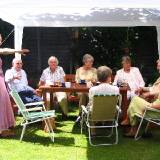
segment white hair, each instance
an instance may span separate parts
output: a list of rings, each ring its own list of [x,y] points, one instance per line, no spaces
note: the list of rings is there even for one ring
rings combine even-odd
[[[49,57],[48,61],[48,65],[51,60],[55,60],[58,66],[59,61],[58,60],[55,56],[50,56],[52,57]]]
[[[21,61],[22,63],[22,59],[18,58],[14,58],[12,61],[12,64],[14,64],[18,61]]]

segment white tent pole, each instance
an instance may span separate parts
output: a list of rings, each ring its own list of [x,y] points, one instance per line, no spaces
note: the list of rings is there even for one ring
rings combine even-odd
[[[158,49],[158,54],[160,58],[160,27],[158,26],[156,27],[157,31],[157,37]]]
[[[22,48],[22,44],[23,32],[23,26],[21,26],[15,25],[15,29],[14,36],[15,34],[14,39],[14,46],[16,50],[20,50]],[[22,59],[21,58],[21,54],[17,53],[15,53],[15,57],[18,58]]]

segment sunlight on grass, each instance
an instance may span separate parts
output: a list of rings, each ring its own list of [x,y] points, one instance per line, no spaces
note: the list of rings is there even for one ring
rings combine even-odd
[[[62,121],[61,116],[58,112],[57,114],[56,123],[57,129],[55,132],[55,143],[51,142],[49,135],[42,130],[42,126],[40,123],[28,126],[22,143],[19,140],[22,128],[20,125],[21,117],[17,117],[16,136],[12,138],[5,139],[1,138],[0,141],[0,160],[45,160],[43,159],[50,160],[107,160],[105,159],[112,160],[155,160],[159,159],[160,142],[159,133],[160,133],[158,129],[153,129],[153,136],[150,138],[143,138],[138,141],[134,141],[133,139],[125,138],[122,135],[123,130],[119,127],[119,144],[117,145],[105,147],[91,147],[88,142],[88,139],[86,138],[87,134],[80,134],[80,127],[78,124],[74,124],[74,120],[75,120],[78,113],[78,108],[72,106],[71,111],[69,117],[67,121]]]

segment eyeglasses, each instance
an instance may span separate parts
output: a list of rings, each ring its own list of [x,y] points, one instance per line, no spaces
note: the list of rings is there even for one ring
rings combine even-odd
[[[24,63],[17,63],[15,64],[21,65]]]

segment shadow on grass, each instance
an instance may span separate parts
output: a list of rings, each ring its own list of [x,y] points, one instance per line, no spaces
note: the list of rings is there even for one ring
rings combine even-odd
[[[61,130],[57,129],[55,132],[55,139],[54,144],[51,140],[49,133],[45,133],[42,129],[41,131],[42,126],[41,123],[36,123],[38,124],[31,124],[26,127],[26,129],[25,133],[23,137],[22,143],[24,142],[28,142],[36,144],[39,144],[45,146],[53,145],[68,146],[74,146],[75,144],[75,142],[74,137],[66,137],[60,136],[62,137],[57,137],[56,133],[64,132]],[[17,134],[13,137],[4,138],[4,139],[8,139],[17,140],[20,142],[20,138],[22,130],[22,126],[18,125],[15,129],[15,134]]]

